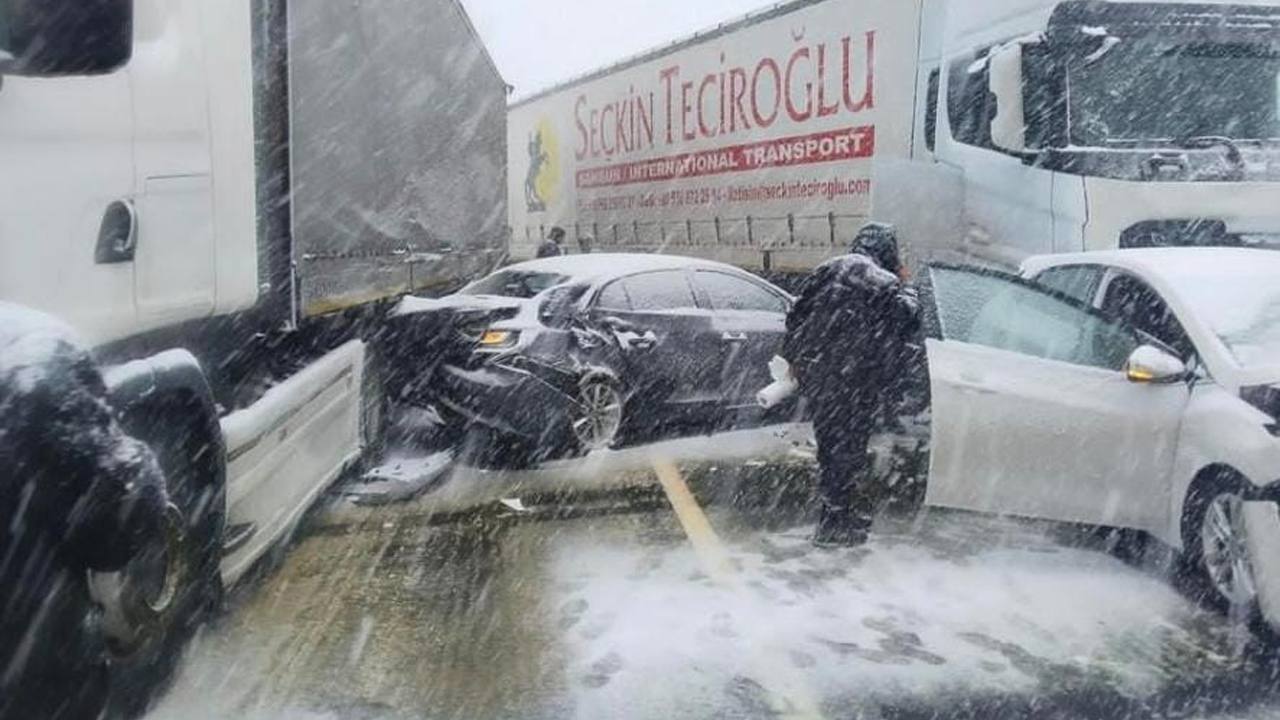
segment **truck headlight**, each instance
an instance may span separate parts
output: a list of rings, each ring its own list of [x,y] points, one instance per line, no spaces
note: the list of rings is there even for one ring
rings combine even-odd
[[[1266,426],[1272,434],[1280,437],[1280,386],[1264,385],[1245,388],[1241,390],[1240,396],[1242,400],[1269,416],[1274,421]]]

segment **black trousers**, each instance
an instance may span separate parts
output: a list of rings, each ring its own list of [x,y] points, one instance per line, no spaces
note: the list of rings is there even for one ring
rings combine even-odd
[[[820,466],[819,493],[824,511],[848,514],[855,525],[869,525],[875,502],[871,473],[872,459],[868,447],[876,420],[877,406],[875,394],[846,387],[844,393],[806,393],[811,408],[817,444],[817,458]]]

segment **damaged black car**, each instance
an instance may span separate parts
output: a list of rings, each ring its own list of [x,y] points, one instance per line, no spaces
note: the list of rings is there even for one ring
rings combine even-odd
[[[394,339],[386,350],[403,370],[388,391],[398,406],[430,410],[465,443],[485,447],[488,457],[526,464],[667,437],[756,425],[770,420],[756,401],[757,392],[770,383],[768,363],[781,349],[791,296],[765,280],[725,264],[680,257],[620,254],[563,256],[506,267],[441,300],[407,298],[396,311]]]

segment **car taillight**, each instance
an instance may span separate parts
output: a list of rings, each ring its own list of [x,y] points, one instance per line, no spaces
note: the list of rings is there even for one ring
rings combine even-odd
[[[488,329],[481,336],[478,343],[478,349],[485,350],[489,350],[507,348],[514,346],[518,341],[520,334],[516,331],[500,330]]]

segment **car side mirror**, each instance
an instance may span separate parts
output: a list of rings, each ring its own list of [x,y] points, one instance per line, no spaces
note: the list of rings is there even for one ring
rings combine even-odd
[[[39,77],[107,74],[123,66],[132,57],[134,0],[0,0],[0,30],[7,30],[7,37],[0,33],[0,75]]]
[[[1024,154],[1027,150],[1026,118],[1024,104],[1023,50],[1022,43],[1015,42],[993,49],[988,59],[988,76],[989,90],[995,100],[996,111],[990,122],[991,142],[998,148],[1010,153]]]
[[[1141,384],[1169,384],[1179,382],[1187,378],[1189,372],[1185,362],[1151,345],[1143,345],[1134,351],[1126,364],[1125,373],[1130,382]]]

